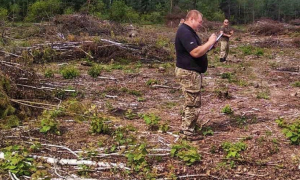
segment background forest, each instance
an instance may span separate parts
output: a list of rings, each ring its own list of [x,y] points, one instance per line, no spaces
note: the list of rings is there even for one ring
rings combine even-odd
[[[208,20],[215,21],[222,21],[225,17],[231,20],[235,24],[242,24],[251,23],[260,18],[270,18],[278,21],[287,22],[300,17],[300,0],[214,0],[67,0],[0,0],[0,17],[2,20],[15,21],[19,21],[38,22],[43,20],[47,20],[57,14],[64,14],[81,13],[93,15],[102,18],[122,22],[129,22],[147,24],[164,23],[168,17],[179,18],[183,16],[187,10],[194,9],[200,10]]]

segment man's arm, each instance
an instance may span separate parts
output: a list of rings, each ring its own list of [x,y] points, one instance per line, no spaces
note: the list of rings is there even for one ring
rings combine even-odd
[[[197,47],[190,52],[190,55],[195,58],[198,58],[204,55],[209,49],[216,41],[217,37],[215,34],[212,34],[207,42],[202,45]]]
[[[232,34],[233,33],[228,34],[224,33],[225,32],[221,30],[220,33],[224,35],[223,36],[229,37],[230,38]]]

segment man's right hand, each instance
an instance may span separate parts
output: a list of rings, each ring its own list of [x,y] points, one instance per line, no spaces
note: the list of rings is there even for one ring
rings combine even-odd
[[[209,38],[209,40],[208,40],[211,44],[212,45],[216,42],[217,38],[216,34],[214,32]]]

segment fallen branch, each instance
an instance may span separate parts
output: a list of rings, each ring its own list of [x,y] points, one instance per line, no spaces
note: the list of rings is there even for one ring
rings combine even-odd
[[[152,85],[153,88],[162,88],[175,89],[179,89],[179,87],[174,87],[163,85]]]
[[[75,47],[78,49],[82,51],[83,52],[92,59],[94,59],[94,57],[90,55],[90,54],[86,52],[82,49],[79,47]]]
[[[73,166],[83,165],[92,166],[96,166],[99,168],[103,170],[117,168],[126,170],[130,170],[130,168],[126,167],[125,164],[121,163],[115,163],[103,162],[99,162],[87,160],[68,159],[59,159],[48,157],[34,155],[32,156],[28,156],[36,159],[42,159],[46,161],[47,163],[52,164],[68,165]],[[0,159],[5,159],[4,154],[3,152],[0,152]]]
[[[57,107],[57,105],[48,104],[36,102],[22,100],[14,99],[10,99],[10,101],[18,103],[19,102],[25,103],[34,104],[40,105],[47,106]]]
[[[23,57],[12,53],[11,53],[4,51],[0,51],[1,52],[15,57]]]
[[[98,76],[97,78],[102,79],[116,80],[118,79],[111,77]]]
[[[104,96],[108,98],[113,98],[113,99],[118,97],[119,96],[106,95]]]

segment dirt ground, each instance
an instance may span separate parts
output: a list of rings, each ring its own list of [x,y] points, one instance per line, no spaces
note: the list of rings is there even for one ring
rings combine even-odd
[[[161,149],[157,156],[146,156],[153,179],[300,179],[300,155],[299,146],[291,144],[275,121],[279,117],[290,123],[300,121],[300,89],[292,84],[300,80],[300,49],[290,45],[292,38],[284,35],[273,37],[259,36],[244,32],[237,32],[230,42],[230,53],[226,63],[221,63],[218,58],[219,48],[208,53],[209,61],[208,71],[203,76],[202,102],[198,123],[203,125],[202,132],[206,129],[211,129],[213,133],[198,141],[188,142],[196,148],[201,156],[201,161],[189,166],[178,158],[169,155],[172,145],[182,141],[177,135],[180,129],[181,119],[180,113],[184,100],[174,75],[174,61],[158,62],[143,62],[137,61],[124,64],[112,61],[104,66],[120,66],[109,70],[103,70],[99,77],[93,78],[86,73],[90,67],[81,65],[81,61],[75,60],[66,62],[77,67],[80,71],[80,76],[70,80],[64,79],[59,73],[55,73],[54,78],[43,78],[43,72],[45,68],[50,67],[55,70],[59,69],[62,62],[57,62],[42,64],[34,64],[33,67],[41,77],[39,81],[52,87],[59,87],[65,89],[72,87],[78,94],[70,94],[62,101],[62,105],[66,105],[71,100],[80,102],[74,113],[83,113],[80,108],[102,114],[110,120],[110,124],[115,130],[119,127],[136,127],[135,131],[125,130],[124,135],[127,139],[133,138],[136,144],[143,142],[147,144],[149,153],[153,154],[151,149]],[[39,133],[38,118],[27,118],[20,127],[1,130],[1,148],[15,144],[21,144],[25,146],[32,143],[41,142],[41,149],[31,153],[36,155],[57,158],[77,159],[73,152],[79,153],[84,151],[80,158],[99,162],[122,163],[129,167],[127,159],[122,152],[129,151],[130,144],[124,149],[117,142],[115,135],[95,134],[90,133],[90,119],[80,120],[70,114],[58,118],[61,135]],[[47,168],[50,178],[56,178],[69,177],[75,179],[79,177],[95,179],[150,179],[142,169],[137,172],[133,170],[126,170],[110,168],[103,170],[92,167],[83,170],[75,166],[61,165],[57,164]],[[160,118],[160,124],[166,123],[169,127],[166,133],[149,129],[144,120],[139,114],[150,114],[154,114]],[[245,143],[247,147],[238,158],[227,158],[222,146],[224,142],[236,143],[241,142]],[[266,42],[269,38],[273,38],[279,43],[287,46],[274,46],[261,48],[263,55],[254,53],[245,54],[240,47],[255,47]],[[157,36],[169,38],[171,43],[175,36],[176,28],[162,28]],[[231,107],[233,114],[222,113],[222,109],[227,105]],[[152,30],[140,28],[140,36],[149,34]],[[9,178],[8,174],[2,172],[0,178],[5,179]],[[116,147],[114,151],[108,152],[112,147]],[[224,74],[231,74],[229,79]],[[27,179],[26,176],[19,179]],[[96,108],[91,110],[92,105]]]

